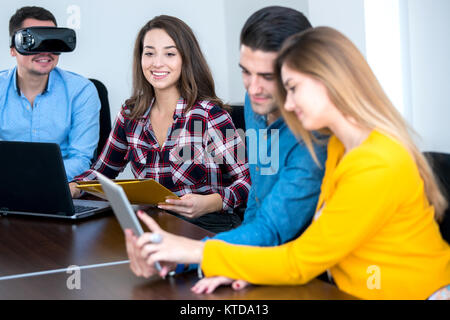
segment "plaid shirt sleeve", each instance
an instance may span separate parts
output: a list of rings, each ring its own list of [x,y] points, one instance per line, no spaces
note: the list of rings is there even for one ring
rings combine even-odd
[[[220,164],[224,171],[224,173],[230,177],[232,181],[230,185],[217,191],[221,195],[223,202],[223,209],[227,211],[246,203],[251,184],[249,170],[245,155],[245,145],[235,127],[229,114],[218,107],[214,107],[210,110],[207,125],[207,130],[206,139],[210,140],[207,142],[208,153],[214,157],[214,162]]]
[[[113,179],[117,177],[119,173],[123,171],[127,163],[126,156],[128,149],[128,143],[126,137],[125,124],[126,126],[125,118],[123,114],[126,111],[122,110],[117,117],[111,133],[97,161],[91,167],[91,169],[80,175],[74,178],[74,181],[81,181],[96,180],[97,178],[93,171],[99,172],[111,179]]]

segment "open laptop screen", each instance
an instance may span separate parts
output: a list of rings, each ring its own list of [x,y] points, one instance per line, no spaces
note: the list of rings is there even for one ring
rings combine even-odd
[[[63,162],[60,150],[58,144],[50,143],[10,142],[4,141],[0,141],[0,212],[6,212],[10,211],[17,212],[25,212],[64,215],[68,216],[73,215],[74,210]]]

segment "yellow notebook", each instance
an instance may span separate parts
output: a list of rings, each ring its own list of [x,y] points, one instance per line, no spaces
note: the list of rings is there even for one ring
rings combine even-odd
[[[123,188],[131,204],[148,205],[157,205],[160,203],[164,203],[167,198],[180,199],[175,194],[154,180],[150,179],[143,180],[112,180]],[[91,181],[77,181],[77,188],[103,199],[107,200],[106,196],[103,191],[101,185],[98,181],[95,180]]]

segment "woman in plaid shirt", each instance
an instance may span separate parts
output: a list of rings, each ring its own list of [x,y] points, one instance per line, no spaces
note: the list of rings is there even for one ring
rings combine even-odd
[[[117,118],[113,129],[101,154],[90,170],[75,178],[75,181],[96,179],[94,170],[114,179],[130,162],[132,171],[136,179],[150,178],[157,181],[182,198],[178,200],[167,200],[167,205],[161,205],[160,208],[172,211],[197,224],[214,232],[222,232],[238,225],[241,221],[232,209],[246,203],[250,185],[250,179],[248,166],[245,160],[245,147],[229,115],[224,109],[223,103],[215,94],[214,82],[209,68],[192,31],[185,23],[177,18],[168,16],[157,16],[146,24],[139,33],[135,43],[133,67],[133,93],[131,98],[126,101]],[[76,198],[80,194],[75,187],[76,183],[71,183],[72,194]]]

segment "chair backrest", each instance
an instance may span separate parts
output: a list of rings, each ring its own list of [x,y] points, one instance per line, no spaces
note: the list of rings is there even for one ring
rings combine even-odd
[[[229,107],[231,108],[230,115],[237,130],[238,129],[242,129],[245,133],[246,128],[245,124],[244,111],[244,106],[242,105],[233,105]]]
[[[244,112],[244,106],[242,105],[231,105],[230,108],[231,108],[230,115],[235,126],[238,131],[243,142],[246,144],[246,138],[245,134],[246,128]]]
[[[240,133],[242,141],[246,144],[245,133],[246,127],[245,123],[244,112],[244,106],[242,105],[231,105],[230,108],[231,108],[230,115],[235,126],[238,130],[242,130]],[[243,220],[246,207],[246,204],[243,204],[243,205],[235,209],[234,212]],[[248,158],[247,153],[246,156]]]
[[[89,79],[95,86],[98,92],[101,104],[100,115],[100,129],[99,140],[96,151],[94,155],[93,161],[95,161],[102,151],[105,144],[110,134],[112,128],[111,126],[111,122],[110,107],[108,97],[108,93],[107,89],[103,83],[98,80],[94,79]]]
[[[441,153],[433,152],[425,152],[424,155],[428,160],[436,176],[449,203],[450,203],[450,154]],[[450,242],[450,207],[446,210],[444,219],[440,225],[440,229],[443,237],[449,244]]]

